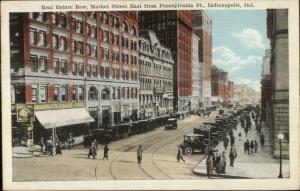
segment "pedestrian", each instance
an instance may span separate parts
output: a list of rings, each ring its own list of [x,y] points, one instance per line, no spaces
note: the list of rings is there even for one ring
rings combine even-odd
[[[95,142],[92,142],[89,149],[88,158],[92,155],[95,160],[97,153],[96,146]]]
[[[41,137],[40,140],[40,144],[39,144],[41,149],[41,153],[45,152],[44,151],[44,149],[43,149],[45,146],[44,137]]]
[[[183,151],[181,147],[179,146],[178,145],[177,159],[178,162],[181,160],[185,162],[185,160],[183,158]]]
[[[254,151],[254,141],[252,139],[250,142],[250,152],[253,153]]]
[[[108,160],[108,153],[109,149],[107,144],[105,144],[104,148],[104,152],[103,161],[104,159]]]
[[[139,145],[137,151],[137,159],[138,163],[141,163],[142,159],[142,145]]]
[[[265,140],[264,139],[264,135],[261,131],[260,138],[261,147],[265,146],[264,145]]]
[[[57,141],[56,146],[56,154],[61,154],[62,156],[62,152],[61,145],[60,141]]]
[[[54,150],[54,146],[52,141],[50,140],[48,145],[49,153],[49,157],[52,156],[53,157],[54,156],[53,152],[54,154],[53,148]]]
[[[210,154],[207,158],[206,162],[207,170],[207,174],[208,178],[212,178],[211,177],[213,166],[213,162],[211,158],[211,156]]]
[[[258,149],[258,144],[256,140],[254,142],[254,150],[256,154]]]
[[[230,166],[234,167],[232,166],[234,166],[234,161],[237,156],[237,153],[235,148],[233,144],[230,149],[229,157],[230,159]]]
[[[228,145],[229,141],[229,140],[227,136],[224,138],[223,145],[225,150],[227,150]]]
[[[227,152],[223,151],[221,159],[222,161],[222,163],[223,167],[222,165],[223,169],[222,167],[222,173],[226,173],[226,153]]]
[[[244,130],[247,138],[248,128],[249,127],[245,127]]]
[[[239,141],[241,140],[241,132],[238,133]]]
[[[230,145],[233,146],[235,142],[235,138],[232,134],[232,136],[230,140]]]
[[[71,132],[70,131],[68,138],[67,143],[68,141],[69,147],[70,150],[73,146],[74,141],[75,142]]]
[[[245,154],[249,154],[249,140],[247,139],[244,143],[244,150]]]
[[[35,149],[35,146],[32,140],[31,142],[30,140],[29,144],[29,148],[28,151],[29,149],[29,154],[32,155],[33,155],[33,153]]]
[[[222,166],[221,155],[218,153],[217,152],[215,156],[216,160],[216,169],[217,173],[221,173],[222,171]]]

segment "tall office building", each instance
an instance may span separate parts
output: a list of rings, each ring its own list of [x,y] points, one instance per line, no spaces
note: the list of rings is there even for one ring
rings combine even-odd
[[[174,66],[174,80],[173,87],[174,93],[174,112],[186,113],[190,110],[191,106],[192,86],[192,15],[191,11],[140,11],[139,14],[139,26],[140,30],[151,30],[155,32],[162,45],[170,49],[175,63]]]

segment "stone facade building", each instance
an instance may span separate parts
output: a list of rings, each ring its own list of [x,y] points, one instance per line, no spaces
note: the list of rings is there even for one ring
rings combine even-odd
[[[191,108],[192,110],[196,110],[203,107],[202,94],[202,64],[199,60],[198,55],[199,48],[198,50],[199,39],[200,40],[198,36],[194,34],[193,33],[192,44],[192,48],[193,46],[192,53],[193,63],[192,82],[193,80],[192,89],[192,97]]]
[[[261,117],[261,121],[267,123],[265,124],[270,125],[271,123],[271,109],[272,89],[272,78],[270,68],[271,50],[266,50],[265,53],[265,57],[264,55],[262,64],[261,83],[261,110],[262,108]]]
[[[138,96],[139,92],[139,72],[138,20],[136,12],[37,12],[32,13],[16,13],[10,15],[11,65],[13,104],[26,104],[36,106],[35,112],[39,109],[50,118],[53,108],[58,110],[84,108],[94,120],[88,120],[90,128],[96,128],[103,125],[110,125],[137,118],[139,106]],[[44,120],[36,114],[35,126],[46,126]],[[76,126],[76,120],[66,118],[61,122],[66,126],[72,124]],[[82,109],[80,114],[74,111],[73,115],[80,117],[85,115]],[[59,128],[58,131],[72,131],[68,128]],[[13,119],[13,126],[21,126]],[[74,134],[79,135],[80,130],[74,130]],[[64,132],[56,132],[63,136]],[[36,142],[39,137],[34,137]]]
[[[211,76],[212,54],[212,21],[206,11],[202,10],[194,10],[192,11],[193,21],[193,31],[200,39],[198,47],[199,47],[199,60],[202,64],[202,91],[203,103],[204,107],[209,107],[211,103],[211,97],[212,93],[211,86]]]
[[[143,11],[139,12],[139,26],[140,30],[151,30],[155,32],[157,37],[162,45],[166,47],[170,48],[174,60],[173,77],[173,92],[174,96],[173,103],[174,111],[181,113],[187,113],[191,108],[192,84],[192,19],[192,15],[191,11],[179,11],[173,10],[171,11]]]
[[[169,114],[173,112],[173,71],[174,61],[170,49],[167,48],[161,45],[154,31],[149,30],[145,30],[140,32],[140,38],[139,42],[140,50],[140,58],[139,62],[140,70],[139,76],[140,78],[140,95],[139,93],[140,102],[141,118],[154,117]]]
[[[272,113],[272,118],[270,126],[272,147],[272,151],[275,157],[279,157],[279,141],[277,135],[280,133],[284,134],[284,138],[282,142],[282,153],[284,158],[289,158],[289,69],[288,32],[288,9],[277,9],[275,10],[267,10],[267,35],[270,40],[271,48],[271,57],[270,61],[272,81],[272,99],[271,103]]]

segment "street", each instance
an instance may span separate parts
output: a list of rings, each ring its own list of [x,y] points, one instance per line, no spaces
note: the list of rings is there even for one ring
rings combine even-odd
[[[103,154],[103,147],[99,146],[98,154],[96,159],[87,159],[88,149],[81,145],[77,146],[70,150],[67,149],[63,150],[63,154],[50,157],[43,155],[30,158],[13,158],[13,181],[28,181],[59,180],[143,180],[188,179],[194,179],[205,178],[193,174],[193,168],[204,158],[204,154],[196,154],[189,156],[184,156],[185,160],[185,164],[182,160],[178,163],[176,158],[177,152],[177,147],[183,140],[183,135],[187,133],[192,133],[194,128],[204,121],[212,121],[217,113],[213,112],[209,117],[204,117],[192,116],[178,122],[178,129],[166,131],[163,126],[147,133],[132,136],[126,139],[122,139],[111,143],[109,146],[109,160],[102,160]],[[143,149],[143,157],[141,165],[137,163],[136,151],[138,145],[142,145]]]

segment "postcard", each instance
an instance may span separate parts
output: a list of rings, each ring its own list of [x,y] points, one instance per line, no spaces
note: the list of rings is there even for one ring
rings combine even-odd
[[[213,189],[217,190],[238,189],[299,189],[299,35],[299,4],[296,0],[282,1],[277,0],[251,1],[194,0],[190,1],[75,1],[1,1],[1,61],[3,185],[5,190],[192,190]]]

